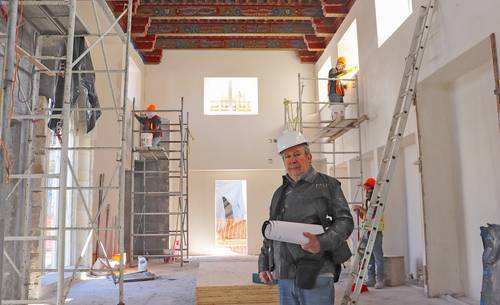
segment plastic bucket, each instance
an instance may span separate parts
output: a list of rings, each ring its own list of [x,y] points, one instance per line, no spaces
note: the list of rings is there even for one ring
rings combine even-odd
[[[147,261],[145,257],[141,256],[139,256],[138,259],[138,271],[141,272],[147,271]]]
[[[142,133],[141,136],[141,146],[144,147],[151,147],[152,145],[152,141],[153,137],[152,133]]]

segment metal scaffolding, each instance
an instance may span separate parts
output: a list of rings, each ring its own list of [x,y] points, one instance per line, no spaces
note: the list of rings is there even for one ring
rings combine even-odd
[[[23,232],[22,236],[0,236],[0,275],[2,270],[2,254],[15,272],[12,280],[19,283],[21,293],[19,298],[7,300],[0,300],[0,304],[64,304],[71,287],[78,273],[92,270],[92,266],[86,266],[84,260],[94,237],[103,252],[107,264],[101,271],[110,272],[118,289],[118,304],[124,304],[123,275],[125,262],[124,233],[125,171],[125,157],[128,151],[126,140],[129,130],[129,121],[125,119],[128,112],[128,86],[132,11],[126,8],[116,19],[112,14],[104,0],[87,0],[92,6],[98,28],[98,33],[87,34],[74,32],[77,19],[77,0],[57,1],[23,1],[12,0],[0,2],[9,6],[7,42],[4,65],[5,72],[2,79],[2,94],[1,133],[2,145],[7,151],[12,141],[10,130],[11,119],[28,123],[27,161],[24,172],[8,172],[8,159],[4,153],[0,159],[0,172],[1,184],[0,193],[1,209],[10,200],[13,193],[21,184],[24,189],[24,207]],[[89,108],[81,108],[72,104],[72,77],[64,77],[64,95],[62,108],[39,107],[40,73],[54,77],[61,75],[68,76],[76,73],[106,73],[115,107]],[[71,124],[72,118],[90,110],[95,110],[115,112],[117,125],[120,131],[119,146],[107,146],[71,145],[69,135],[76,127]],[[17,35],[16,30],[19,11],[24,6],[37,6],[46,10],[46,6],[67,8],[67,24],[52,20],[61,33],[58,34],[39,33],[35,45],[35,54],[31,54],[17,45]],[[107,185],[96,186],[89,183],[85,184],[80,181],[74,163],[67,154],[77,151],[88,151],[92,153],[103,150],[116,151],[116,158],[113,173]],[[12,99],[13,77],[16,55],[25,58],[34,66],[32,93],[29,114],[15,114],[10,116]],[[35,158],[45,155],[35,146],[37,125],[46,127],[49,119],[60,118],[64,123],[55,133],[59,143],[56,148],[43,145],[42,151],[60,151],[59,171],[52,174],[46,167],[40,171],[34,169]],[[49,190],[56,190],[58,194],[57,203],[57,224],[53,226],[40,225],[31,227],[30,211],[33,207],[33,192],[41,192],[43,198]],[[96,210],[92,208],[90,199],[96,191],[102,191],[104,199],[112,191],[118,192],[118,220],[115,225],[107,227],[97,227],[97,220],[101,214],[103,206]],[[39,300],[32,281],[32,274],[42,274],[47,272],[57,272],[57,293],[55,299]],[[123,42],[124,47],[121,69],[111,69],[107,61],[108,56],[104,44],[105,38],[119,36]],[[99,235],[100,230],[118,232],[119,266],[113,269],[109,263],[109,257]],[[65,259],[67,253],[66,236],[78,231],[88,232],[79,256],[69,267]],[[75,226],[72,221],[69,225],[66,218],[71,191],[75,193],[83,207],[88,222],[86,226]],[[74,71],[73,68],[98,44],[105,62],[105,68],[85,71]],[[56,268],[46,268],[41,259],[39,266],[34,266],[32,259],[34,248],[39,256],[43,254],[45,241],[54,241],[57,246],[57,261]],[[64,58],[42,54],[43,43],[51,36],[66,39]],[[75,37],[90,37],[94,39],[88,49],[77,58],[73,57],[74,41]],[[22,251],[22,263],[18,266],[6,250],[6,243],[20,243]],[[114,19],[105,31],[101,31],[96,5],[100,7],[105,16]],[[41,60],[61,60],[65,62],[64,69],[51,70],[43,64]],[[110,73],[122,73],[121,86],[114,88],[110,77]],[[117,25],[121,18],[127,18],[127,28],[125,32]],[[72,272],[69,284],[65,281],[65,272]],[[128,0],[128,8],[132,7],[132,0]],[[4,230],[0,219],[0,233]],[[57,185],[53,186],[50,182],[57,181]],[[14,182],[8,185],[9,178]],[[2,293],[0,280],[0,299]],[[34,183],[41,185],[35,188]]]
[[[189,140],[189,113],[185,112],[183,99],[181,99],[180,109],[161,109],[152,111],[161,118],[161,139],[157,146],[134,145],[134,139],[140,139],[145,131],[141,126],[135,128],[132,122],[132,153],[130,199],[131,203],[129,255],[133,263],[139,255],[150,259],[159,258],[167,262],[178,260],[182,267],[189,255],[188,236],[188,162]],[[132,113],[142,116],[150,111],[132,109]]]
[[[336,178],[341,181],[348,181],[354,194],[348,200],[350,205],[360,205],[364,200],[364,193],[360,191],[360,187],[364,178],[363,173],[363,159],[361,129],[361,124],[369,118],[361,112],[359,100],[358,83],[358,78],[340,78],[341,82],[349,84],[350,89],[346,90],[345,102],[341,103],[337,103],[317,101],[306,101],[303,97],[304,89],[307,84],[315,86],[322,81],[327,81],[338,80],[335,78],[320,78],[302,77],[299,72],[298,77],[299,98],[297,102],[285,100],[284,105],[284,122],[287,129],[294,130],[307,133],[310,145],[318,144],[319,150],[312,149],[313,159],[326,159],[327,170]],[[357,141],[356,146],[348,150],[338,150],[336,141],[342,139],[342,136],[348,135],[353,132],[356,133]],[[347,175],[337,175],[338,164],[352,160],[360,163],[357,169]],[[331,119],[329,105],[340,105],[345,106],[346,110],[345,118]],[[305,119],[307,116],[303,113],[306,107],[313,108],[317,115],[313,118]],[[355,229],[359,231],[359,224]],[[342,156],[340,161],[338,156]]]

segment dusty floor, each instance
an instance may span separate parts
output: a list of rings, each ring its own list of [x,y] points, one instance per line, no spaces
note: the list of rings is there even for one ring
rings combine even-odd
[[[150,269],[161,277],[153,281],[125,283],[125,304],[130,305],[195,305],[195,291],[198,268],[200,262],[211,261],[220,261],[222,258],[194,258],[182,268],[178,265],[150,264]],[[403,303],[407,305],[452,305],[454,304],[441,299],[430,299],[425,297],[423,289],[414,287],[404,286],[400,287],[390,287],[380,290],[371,289],[368,293],[363,293],[360,300],[360,305],[399,305]],[[100,278],[83,280],[77,283],[72,287],[67,304],[76,305],[112,305],[118,303],[118,290],[109,279]],[[340,304],[340,300],[344,291],[341,282],[336,288],[336,304]],[[224,258],[229,261],[243,260],[246,258]]]

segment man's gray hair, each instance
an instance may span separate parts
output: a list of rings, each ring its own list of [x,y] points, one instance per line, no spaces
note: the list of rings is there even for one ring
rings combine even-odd
[[[306,155],[311,155],[310,147],[309,147],[308,143],[304,143],[297,146],[303,146],[304,148],[304,152],[305,150]],[[284,155],[284,151],[283,150],[280,154],[280,155],[283,159]]]

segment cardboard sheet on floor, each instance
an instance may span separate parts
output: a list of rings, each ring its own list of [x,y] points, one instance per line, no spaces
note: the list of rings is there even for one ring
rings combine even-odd
[[[135,272],[124,274],[124,282],[134,282],[145,281],[154,280],[157,278],[156,274],[147,271],[144,271],[140,272]]]

